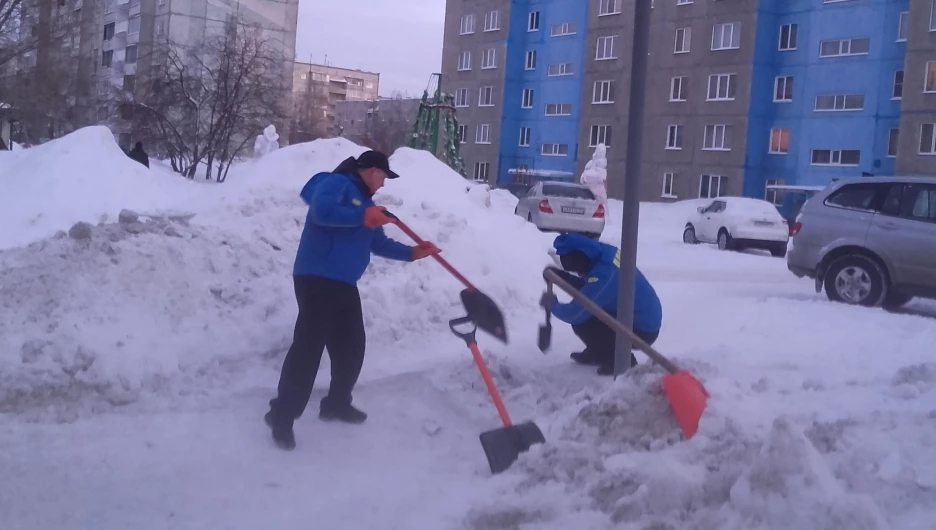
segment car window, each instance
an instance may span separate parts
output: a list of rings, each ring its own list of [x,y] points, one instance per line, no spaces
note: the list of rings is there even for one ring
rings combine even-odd
[[[891,185],[884,183],[867,183],[865,184],[849,184],[842,187],[825,200],[825,204],[838,207],[852,209],[872,211],[880,210],[884,200],[884,197]]]
[[[578,199],[595,200],[594,194],[587,188],[575,186],[563,186],[546,184],[542,186],[544,195],[552,197],[573,198]]]
[[[716,201],[715,204],[715,212],[718,213],[725,211],[727,207],[727,203],[723,201]]]
[[[885,196],[881,209],[881,213],[888,216],[896,217],[900,215],[900,207],[904,188],[902,184],[895,184],[890,186],[886,195]]]
[[[710,213],[714,212],[717,204],[717,201],[713,201],[713,202],[704,208],[702,213]]]
[[[908,184],[903,187],[903,198],[901,202],[900,216],[906,218],[919,221],[931,222],[936,223],[936,186],[917,184]]]

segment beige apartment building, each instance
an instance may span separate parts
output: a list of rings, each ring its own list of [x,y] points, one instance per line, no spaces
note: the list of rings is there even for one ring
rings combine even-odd
[[[379,73],[368,72],[312,63],[295,62],[293,70],[293,82],[294,116],[292,132],[295,137],[293,141],[305,141],[321,137],[331,137],[337,135],[336,116],[336,104],[345,101],[374,101],[378,100]]]

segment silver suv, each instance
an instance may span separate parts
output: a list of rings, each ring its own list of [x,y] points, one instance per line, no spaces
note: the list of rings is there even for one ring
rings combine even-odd
[[[936,298],[936,177],[874,177],[836,181],[806,202],[791,229],[791,240],[787,255],[788,269],[799,277],[808,277],[815,280],[816,293],[824,287],[829,300],[867,306],[901,307],[915,297]]]

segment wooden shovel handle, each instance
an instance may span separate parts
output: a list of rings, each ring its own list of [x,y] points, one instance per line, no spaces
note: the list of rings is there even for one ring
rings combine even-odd
[[[681,370],[668,359],[654,349],[626,327],[592,301],[583,295],[553,271],[546,267],[543,276],[548,284],[552,283],[556,285],[578,302],[588,311],[618,333],[631,339],[632,343],[655,362],[663,367],[672,375]]]

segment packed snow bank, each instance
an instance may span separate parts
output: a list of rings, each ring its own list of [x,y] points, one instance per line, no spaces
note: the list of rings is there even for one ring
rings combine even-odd
[[[185,180],[160,171],[152,171],[130,159],[121,151],[108,128],[101,126],[82,128],[66,136],[27,150],[4,154],[0,159],[0,226],[0,249],[26,244],[37,239],[48,237],[80,221],[96,223],[103,217],[115,218],[121,209],[128,208],[140,211],[156,211],[173,207],[200,188]]]
[[[329,140],[281,149],[239,169],[224,186],[172,186],[147,188],[145,170],[108,146],[99,129],[84,130],[47,147],[49,160],[33,172],[51,179],[59,169],[72,165],[89,201],[41,228],[58,231],[61,222],[139,205],[193,213],[137,217],[129,212],[118,222],[82,224],[59,236],[0,252],[0,411],[12,412],[49,405],[67,406],[71,414],[133,401],[148,392],[180,393],[208,386],[244,364],[283,353],[290,342],[296,308],[291,281],[292,265],[307,209],[297,194],[308,178],[363,150],[344,140]],[[427,153],[402,148],[390,163],[404,177],[390,182],[374,199],[389,208],[424,238],[437,243],[452,264],[503,307],[511,335],[525,334],[541,313],[535,308],[543,286],[540,274],[552,239],[512,214],[515,203],[472,185]],[[370,357],[364,375],[412,368],[442,359],[445,353],[425,346],[442,341],[453,355],[464,356],[464,346],[452,338],[446,322],[464,314],[458,294],[463,287],[432,259],[414,263],[391,262],[375,256],[361,286]],[[58,194],[39,201],[45,194],[32,183],[22,182],[10,203],[35,201],[35,208],[53,212],[66,198]],[[92,172],[83,160],[94,151],[100,159],[96,166],[123,169]],[[412,245],[398,228],[389,226],[387,235]],[[209,191],[192,196],[191,187]]]

